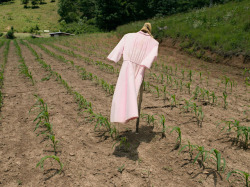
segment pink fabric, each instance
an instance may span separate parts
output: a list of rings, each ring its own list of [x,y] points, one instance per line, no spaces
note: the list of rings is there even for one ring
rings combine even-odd
[[[135,33],[130,33],[123,36],[123,37],[107,58],[117,63],[123,54],[123,62],[118,79],[115,90],[112,102],[111,111],[110,121],[113,122],[125,123],[132,119],[138,118],[138,113],[137,98],[140,87],[144,76],[145,68],[150,68],[153,62],[157,58],[158,50],[159,43],[148,34],[141,31]]]

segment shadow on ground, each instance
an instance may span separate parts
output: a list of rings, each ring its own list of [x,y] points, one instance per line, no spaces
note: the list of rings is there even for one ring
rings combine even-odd
[[[113,155],[117,156],[118,157],[126,157],[134,161],[138,160],[139,159],[138,152],[138,148],[139,146],[142,142],[149,143],[153,140],[158,133],[154,132],[153,131],[153,127],[151,126],[143,126],[139,129],[139,133],[134,132],[131,130],[120,133],[120,137],[126,137],[126,142],[120,143],[120,141],[117,141],[116,145],[115,143],[115,149],[113,153]]]

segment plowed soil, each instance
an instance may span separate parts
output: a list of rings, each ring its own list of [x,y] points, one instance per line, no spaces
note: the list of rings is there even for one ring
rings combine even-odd
[[[166,83],[166,75],[160,67],[162,63],[173,68],[172,76],[181,81],[181,70],[185,70],[185,78],[182,83],[188,83],[188,73],[191,69],[194,75],[190,95],[185,85],[182,91],[174,86],[168,86],[167,91],[178,99],[177,106],[172,108],[169,95],[164,102],[162,92],[159,98],[153,89],[144,91],[141,113],[153,115],[158,119],[161,114],[166,115],[166,127],[180,126],[182,134],[182,145],[187,144],[188,139],[194,145],[204,146],[206,150],[217,149],[226,161],[226,167],[224,172],[218,172],[214,161],[210,158],[202,165],[199,157],[198,162],[193,163],[187,151],[179,152],[180,149],[176,149],[177,132],[169,133],[172,128],[167,128],[166,138],[162,138],[162,128],[158,121],[154,126],[148,125],[145,119],[141,119],[139,133],[135,133],[135,120],[125,124],[114,124],[119,131],[120,137],[126,137],[129,145],[127,150],[120,147],[118,142],[99,130],[94,130],[95,122],[86,120],[89,114],[78,111],[78,105],[72,95],[52,76],[47,80],[41,80],[49,76],[49,72],[45,71],[28,48],[19,42],[25,62],[33,76],[35,82],[34,86],[29,79],[19,74],[19,59],[13,42],[11,42],[4,76],[3,99],[3,105],[1,109],[0,140],[0,186],[139,186],[244,186],[244,180],[235,174],[230,178],[231,184],[226,179],[227,173],[235,169],[250,172],[250,148],[244,150],[241,144],[233,142],[236,133],[223,131],[217,126],[219,122],[233,118],[239,120],[241,125],[249,126],[249,92],[246,88],[241,69],[225,65],[208,63],[189,56],[175,48],[166,46],[161,46],[159,51],[158,64],[153,66],[151,70],[147,70],[145,80],[151,84],[163,87]],[[52,70],[60,74],[65,81],[91,103],[94,111],[109,118],[112,96],[92,81],[82,79],[76,69],[69,64],[62,62],[48,54],[35,44],[29,43],[44,61],[51,66]],[[47,103],[51,122],[56,137],[59,141],[58,156],[64,165],[63,172],[58,173],[59,166],[55,161],[45,160],[44,169],[36,168],[36,165],[42,157],[53,154],[53,150],[48,145],[48,140],[34,132],[36,112],[29,112],[36,101],[34,94],[38,94]],[[80,55],[112,65],[119,70],[123,61],[116,64],[105,59],[108,54],[115,46],[119,40],[115,37],[109,38],[104,36],[101,41],[81,40],[74,43],[67,40],[55,40],[54,45],[66,50],[71,50]],[[217,103],[213,104],[202,100],[196,101],[198,105],[203,107],[205,117],[202,126],[199,128],[192,112],[187,113],[182,110],[184,99],[189,100],[197,85],[215,93],[218,97]],[[93,65],[86,64],[81,58],[74,57],[60,51],[46,44],[42,44],[49,50],[70,60],[111,84],[116,84],[118,73],[109,73]],[[236,83],[231,91],[228,85],[228,107],[224,110],[222,95],[225,85],[221,82],[222,76],[227,76]],[[162,83],[154,77],[164,74],[164,79]],[[93,41],[97,45],[90,50],[86,49]],[[198,72],[202,72],[203,78],[201,82]],[[178,71],[174,73],[176,66]],[[1,54],[4,49],[0,49]]]

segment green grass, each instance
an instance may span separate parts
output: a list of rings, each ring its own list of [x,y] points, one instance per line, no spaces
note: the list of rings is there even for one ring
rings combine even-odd
[[[241,2],[232,2],[222,5],[218,5],[211,8],[205,8],[182,14],[177,14],[172,16],[147,20],[147,22],[151,22],[153,30],[152,33],[159,41],[164,37],[178,38],[181,42],[180,46],[192,53],[196,51],[200,51],[202,49],[208,49],[222,55],[229,55],[238,53],[245,55],[250,55],[250,23],[249,19],[250,15],[250,1],[246,0],[242,0]],[[139,21],[120,26],[116,29],[119,36],[132,32],[136,32],[141,29],[145,21]],[[163,28],[165,25],[168,29],[159,31],[158,27]]]
[[[5,32],[12,26],[14,26],[15,31],[18,32],[24,32],[29,30],[29,28],[33,27],[37,24],[41,30],[59,31],[59,25],[58,21],[60,17],[57,12],[58,6],[57,7],[57,2],[53,3],[50,3],[50,0],[46,0],[47,4],[39,5],[40,8],[34,9],[30,8],[26,9],[23,8],[23,5],[21,5],[20,0],[14,0],[13,3],[1,5],[0,3],[0,32]]]

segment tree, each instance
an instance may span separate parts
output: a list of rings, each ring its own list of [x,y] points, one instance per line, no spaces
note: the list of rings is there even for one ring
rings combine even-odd
[[[78,6],[79,2],[76,0],[59,0],[58,4],[59,8],[58,9],[58,13],[61,17],[60,21],[65,20],[66,23],[70,23],[78,20],[80,16],[79,14],[81,14],[78,10],[79,4]]]
[[[39,7],[37,5],[39,2],[39,0],[31,0],[32,8],[34,8]]]

